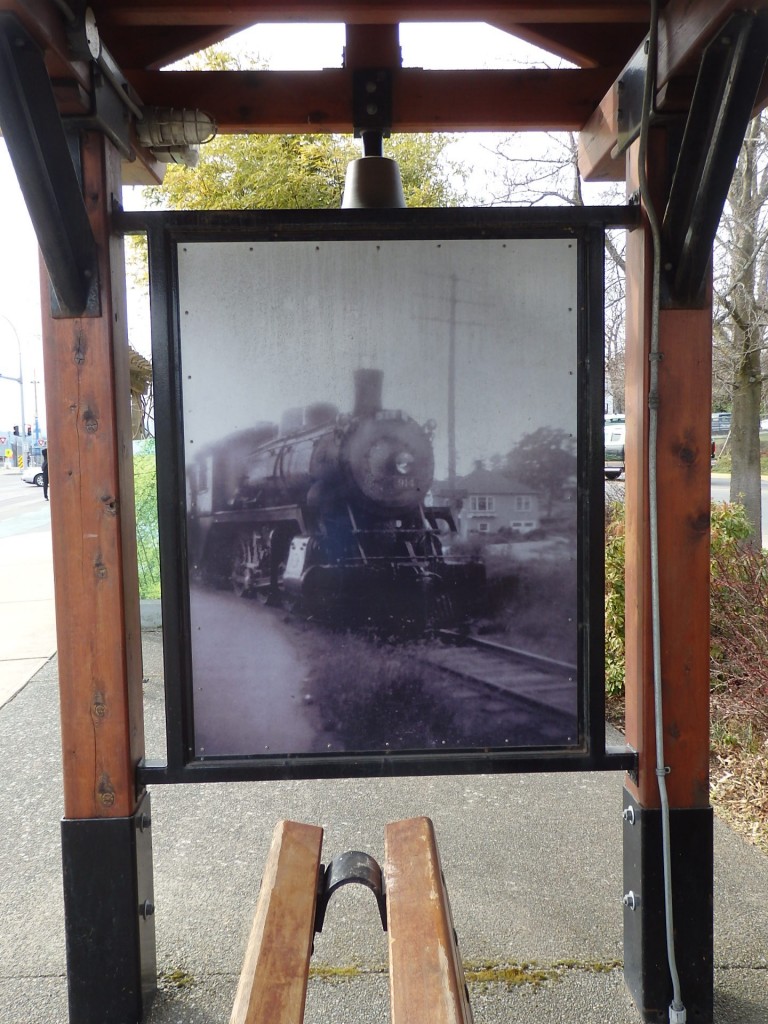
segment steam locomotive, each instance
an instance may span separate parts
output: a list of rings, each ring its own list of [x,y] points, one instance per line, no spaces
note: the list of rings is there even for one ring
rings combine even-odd
[[[421,629],[459,619],[478,595],[485,580],[483,564],[475,559],[454,557],[443,553],[443,538],[456,538],[456,525],[450,508],[425,503],[434,476],[433,421],[422,426],[404,412],[382,408],[383,373],[377,370],[356,371],[354,412],[340,415],[335,405],[320,403],[287,412],[280,426],[264,422],[207,446],[187,467],[188,544],[193,575],[209,585],[230,586],[238,596],[256,595],[269,604],[300,608],[305,615],[353,624],[412,626]]]

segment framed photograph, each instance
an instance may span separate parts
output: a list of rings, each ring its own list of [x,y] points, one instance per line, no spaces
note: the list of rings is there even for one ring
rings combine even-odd
[[[384,225],[345,213],[303,214],[275,231],[274,215],[168,215],[149,231],[152,297],[166,673],[179,683],[169,693],[169,761],[182,766],[238,766],[239,777],[461,770],[515,770],[515,764],[593,757],[604,753],[601,712],[602,690],[602,503],[588,500],[602,483],[602,225],[575,223],[565,210],[538,220],[492,211],[400,211]]]

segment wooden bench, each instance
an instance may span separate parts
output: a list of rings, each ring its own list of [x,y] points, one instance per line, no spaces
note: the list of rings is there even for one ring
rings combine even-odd
[[[314,933],[321,928],[328,895],[346,881],[360,881],[377,891],[372,877],[379,871],[375,861],[363,854],[344,854],[325,869],[320,862],[323,832],[320,827],[284,821],[277,824],[265,870],[231,1018],[229,1024],[302,1024],[303,1020]],[[471,1024],[472,1017],[432,823],[425,817],[391,823],[385,827],[384,895],[389,946],[391,1017],[393,1024]],[[333,867],[346,857],[357,866],[344,878]],[[360,858],[374,866],[370,870]]]

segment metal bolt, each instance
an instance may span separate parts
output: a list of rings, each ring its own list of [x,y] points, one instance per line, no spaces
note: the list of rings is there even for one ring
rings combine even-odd
[[[633,806],[629,806],[624,809],[622,816],[623,818],[628,824],[633,825],[635,822],[635,815]]]
[[[622,901],[624,906],[634,911],[638,908],[640,900],[638,895],[634,894],[635,893],[631,890],[625,894]]]
[[[147,813],[142,813],[139,817],[137,821],[137,825],[140,831],[143,832],[151,827],[151,818]]]
[[[145,900],[143,904],[140,906],[139,910],[141,917],[145,920],[149,917],[153,915],[155,911],[155,905],[148,900]]]

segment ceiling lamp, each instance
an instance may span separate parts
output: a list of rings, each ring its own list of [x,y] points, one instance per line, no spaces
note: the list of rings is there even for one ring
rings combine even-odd
[[[347,169],[341,209],[359,209],[402,208],[406,206],[399,167],[396,161],[382,156],[383,132],[379,130],[367,130],[362,132],[364,156],[351,162]]]
[[[180,163],[192,167],[197,164],[198,154],[198,146],[213,139],[216,134],[216,124],[208,114],[198,110],[157,107],[144,109],[142,118],[136,122],[136,131],[140,144],[150,150],[157,160],[167,163]]]

